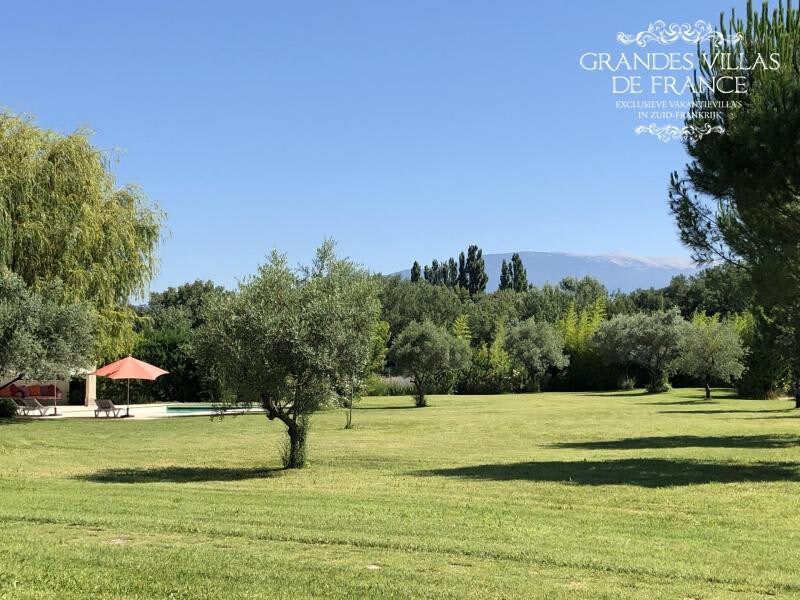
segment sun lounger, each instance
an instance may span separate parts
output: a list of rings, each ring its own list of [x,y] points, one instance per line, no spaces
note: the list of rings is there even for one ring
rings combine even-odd
[[[48,406],[42,405],[35,397],[23,397],[17,399],[20,404],[20,411],[26,416],[35,411],[39,413],[39,416],[47,416],[47,409],[53,409],[53,414],[56,414],[56,406]]]
[[[116,407],[112,401],[107,399],[96,399],[95,417],[99,417],[100,412],[104,412],[106,417],[119,417],[124,409]]]

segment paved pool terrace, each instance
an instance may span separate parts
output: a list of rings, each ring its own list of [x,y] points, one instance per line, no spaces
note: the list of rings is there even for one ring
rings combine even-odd
[[[211,416],[217,414],[209,404],[178,403],[158,403],[154,404],[130,404],[130,417],[138,419],[153,419],[198,416]],[[48,414],[44,418],[32,412],[28,417],[35,419],[83,418],[95,418],[95,407],[64,405],[59,405],[57,409],[57,415],[52,415],[52,408],[48,408]],[[235,414],[258,413],[263,412],[260,407],[246,409],[234,409],[226,411],[226,414]],[[121,416],[125,415],[125,404],[116,404],[116,408],[122,408]],[[105,413],[101,412],[98,419],[105,419]]]

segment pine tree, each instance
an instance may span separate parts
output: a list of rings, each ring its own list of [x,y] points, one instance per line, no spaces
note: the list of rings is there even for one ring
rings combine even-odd
[[[511,261],[510,270],[512,289],[515,291],[520,292],[527,291],[528,287],[528,283],[526,270],[518,253],[513,253]]]
[[[781,333],[771,351],[774,357],[782,356],[792,361],[796,407],[800,409],[800,304],[797,300],[797,283],[800,278],[800,245],[797,240],[800,221],[800,155],[797,151],[800,127],[800,10],[791,2],[763,3],[760,11],[748,0],[743,20],[731,12],[727,27],[720,17],[721,44],[710,44],[698,63],[698,76],[710,82],[731,82],[727,85],[704,86],[691,97],[696,105],[715,106],[714,111],[689,111],[684,124],[696,131],[719,129],[725,133],[685,138],[684,145],[691,159],[681,174],[673,172],[670,183],[670,207],[676,219],[682,242],[691,248],[694,260],[705,265],[722,260],[747,267],[753,283],[757,308],[772,318]],[[757,67],[760,58],[779,55],[777,69]],[[748,91],[740,103],[733,88],[734,82]],[[723,59],[735,56],[734,65]]]
[[[411,282],[415,283],[420,280],[421,272],[421,268],[418,262],[414,260],[411,270],[411,274],[410,276]]]
[[[512,289],[512,284],[510,271],[509,266],[505,259],[503,259],[501,269],[499,289],[504,290]]]

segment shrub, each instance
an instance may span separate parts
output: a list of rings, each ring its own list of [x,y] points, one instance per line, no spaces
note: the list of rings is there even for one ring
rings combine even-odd
[[[430,321],[419,322],[413,321],[396,338],[390,352],[390,357],[402,374],[410,377],[414,385],[415,406],[420,407],[427,407],[426,394],[433,393],[435,384],[445,381],[451,383],[460,370],[469,367],[470,351],[469,345],[463,340],[456,338],[445,328],[436,325]]]
[[[550,369],[564,369],[569,365],[569,358],[563,353],[564,343],[560,333],[550,323],[537,323],[531,318],[518,324],[509,331],[505,343],[505,350],[513,362],[528,375],[527,385],[530,390],[537,392],[546,386],[550,378],[546,377]]]
[[[373,375],[368,379],[365,395],[370,396],[406,396],[414,394],[414,387],[409,377],[393,376]]]
[[[791,371],[789,362],[786,357],[789,353],[781,342],[780,330],[769,319],[758,313],[746,313],[736,319],[737,328],[749,352],[745,359],[745,370],[737,385],[737,392],[742,396],[766,399],[780,398],[791,389]]]
[[[743,360],[746,354],[741,337],[737,330],[735,321],[731,319],[721,320],[718,314],[710,316],[697,312],[686,326],[680,345],[681,354],[677,362],[678,367],[685,373],[700,379],[705,386],[705,399],[711,399],[711,381],[721,381],[727,384],[741,376],[744,370]]]
[[[669,390],[669,376],[675,371],[675,364],[680,355],[680,345],[685,323],[676,308],[669,311],[650,314],[639,313],[631,315],[618,315],[608,321],[602,323],[594,335],[594,341],[605,363],[622,367],[632,364],[647,371],[648,377],[647,390],[652,393],[660,393]]]
[[[9,419],[15,417],[17,414],[17,404],[13,399],[9,398],[0,398],[0,419]]]

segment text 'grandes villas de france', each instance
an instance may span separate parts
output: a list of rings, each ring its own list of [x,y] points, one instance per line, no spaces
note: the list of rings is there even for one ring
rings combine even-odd
[[[747,94],[748,78],[741,72],[759,69],[780,70],[780,53],[772,53],[768,56],[757,55],[750,63],[740,54],[719,52],[709,58],[704,52],[698,56],[693,53],[672,53],[658,52],[642,54],[638,53],[620,53],[616,55],[605,52],[587,52],[580,56],[580,68],[589,71],[603,71],[612,73],[612,94],[672,94],[701,93],[708,90],[723,93]],[[675,75],[676,71],[694,72],[699,64],[722,74],[709,81],[702,77],[689,74]],[[633,73],[646,72],[649,77]]]

